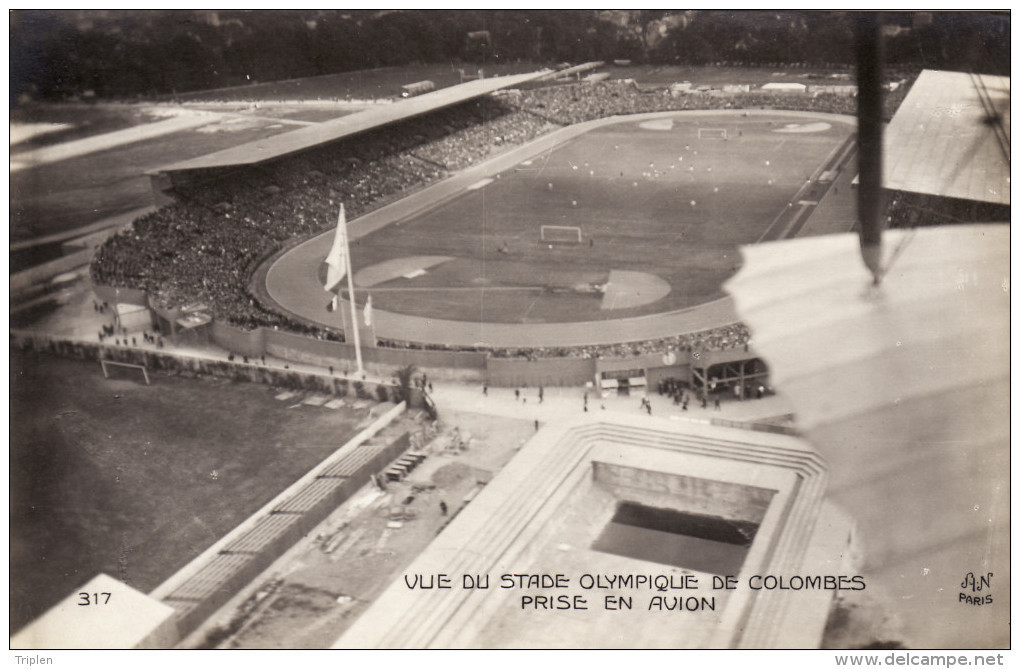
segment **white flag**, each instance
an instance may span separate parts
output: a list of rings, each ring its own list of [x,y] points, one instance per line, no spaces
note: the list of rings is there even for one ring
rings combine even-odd
[[[324,287],[326,291],[334,291],[340,283],[346,273],[347,241],[346,224],[344,208],[341,203],[339,219],[333,245],[325,261],[328,267],[326,281]]]
[[[372,298],[370,294],[364,308],[364,323],[366,327],[371,327],[372,323]]]

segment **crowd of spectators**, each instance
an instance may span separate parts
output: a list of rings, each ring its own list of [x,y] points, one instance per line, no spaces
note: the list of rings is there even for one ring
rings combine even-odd
[[[761,93],[675,95],[667,90],[644,92],[631,82],[608,81],[554,86],[479,99],[414,118],[294,156],[174,188],[175,202],[143,217],[110,239],[98,250],[90,270],[96,283],[144,289],[155,303],[168,309],[197,302],[208,305],[216,318],[242,328],[274,327],[342,342],[343,334],[293,319],[261,304],[249,286],[254,272],[262,262],[288,244],[332,228],[340,201],[352,219],[481,160],[505,146],[524,143],[557,127],[607,116],[657,111],[699,109],[774,108],[853,114],[856,100],[832,94],[814,96]],[[734,327],[646,342],[591,347],[506,349],[488,351],[499,357],[627,356],[657,351],[739,347],[747,343],[746,328]]]
[[[423,344],[408,341],[380,340],[379,346],[420,350],[473,352],[484,352],[494,357],[536,360],[546,358],[620,358],[667,352],[685,353],[710,350],[748,350],[750,345],[750,332],[744,324],[737,323],[715,328],[663,338],[632,342],[597,345],[550,347],[506,348],[485,348]]]
[[[635,83],[623,80],[610,80],[596,83],[561,86],[523,91],[518,98],[508,98],[512,104],[557,124],[568,125],[614,115],[691,110],[765,109],[820,112],[853,115],[857,114],[857,98],[835,93],[808,94],[796,92],[781,92],[757,90],[739,93],[729,93],[721,91],[675,93],[667,89],[641,89]],[[907,93],[909,86],[899,86],[896,90],[888,93],[884,99],[886,120],[890,119]]]

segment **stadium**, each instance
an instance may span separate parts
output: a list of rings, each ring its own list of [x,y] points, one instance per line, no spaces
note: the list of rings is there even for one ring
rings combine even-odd
[[[46,631],[82,625],[73,594],[12,637],[13,647],[258,647],[292,642],[300,626],[316,632],[310,648],[803,648],[842,643],[832,630],[851,611],[900,617],[913,587],[935,611],[949,602],[906,574],[936,548],[940,582],[971,572],[1005,573],[1002,516],[982,527],[985,554],[961,547],[975,534],[959,505],[996,509],[1002,483],[1000,346],[978,334],[981,318],[965,326],[987,353],[944,368],[940,389],[963,367],[980,392],[991,433],[977,439],[988,451],[947,451],[959,428],[930,419],[921,440],[940,456],[937,466],[906,451],[854,459],[835,427],[857,426],[871,449],[883,432],[863,418],[900,404],[897,383],[857,384],[876,353],[823,337],[837,320],[810,306],[782,311],[782,292],[806,295],[844,269],[829,251],[859,231],[856,101],[831,86],[653,88],[597,75],[613,67],[594,62],[562,72],[546,69],[475,78],[322,120],[300,121],[224,147],[147,167],[153,207],[82,242],[94,310],[111,309],[114,328],[85,336],[12,328],[12,349],[79,358],[148,372],[267,385],[278,401],[345,411],[341,443],[317,465],[246,498],[242,521],[195,542],[141,592],[104,574],[86,586],[132,599],[134,615],[99,613],[84,629],[118,629],[94,639],[46,636]],[[1009,220],[1008,163],[995,148],[1003,100],[1008,138],[1008,79],[926,71],[886,92],[890,154],[903,160],[887,165],[888,224],[893,228]],[[652,573],[699,580],[772,576],[776,582],[867,583],[879,604],[828,589],[794,594],[762,590],[682,593],[690,615],[681,622],[648,614],[521,613],[515,592],[408,592],[408,574],[486,575],[558,572],[570,575]],[[909,645],[1001,646],[1002,617],[986,606],[973,614],[985,632],[947,631],[958,615],[896,623]],[[942,247],[925,235],[896,231],[891,256],[910,268],[922,249],[969,248],[966,238]],[[325,262],[341,238],[350,250],[342,284],[330,293]],[[920,503],[893,481],[910,480],[914,492],[946,482],[955,504]],[[273,614],[300,596],[320,598],[296,612],[286,634],[269,634]],[[903,517],[881,521],[874,502],[921,508],[919,527]],[[950,350],[931,333],[917,333],[926,343],[903,353],[928,361]],[[470,407],[511,422],[484,433]],[[375,556],[377,573],[360,580],[352,556]],[[776,304],[788,337],[777,337],[766,312]],[[930,109],[956,110],[913,135]],[[963,142],[958,128],[985,123],[987,133]],[[909,409],[932,392],[909,383]],[[968,273],[965,284],[976,291],[998,284]],[[886,642],[869,628],[848,643]],[[260,463],[244,483],[254,489],[266,474]],[[917,168],[931,163],[958,167],[933,175]],[[787,274],[773,248],[792,249]],[[785,388],[800,402],[795,409],[774,393]],[[882,416],[907,434],[911,420]],[[816,365],[791,373],[789,357]],[[833,404],[823,391],[856,393]],[[321,572],[291,578],[318,559]],[[553,595],[585,597],[584,586]],[[271,453],[252,455],[270,469]],[[212,471],[228,471],[224,453]],[[980,271],[999,272],[999,257]],[[333,590],[324,573],[347,585]]]
[[[846,101],[838,96],[775,100],[768,94],[677,99],[651,96],[626,83],[582,84],[567,98],[562,87],[518,89],[550,74],[533,73],[473,81],[162,168],[151,175],[157,200],[174,204],[135,223],[133,236],[119,235],[100,247],[92,278],[99,284],[119,283],[149,291],[137,298],[139,307],[153,300],[167,329],[174,329],[182,305],[202,304],[219,314],[200,336],[248,356],[266,353],[253,327],[281,328],[340,341],[328,357],[352,359],[349,309],[328,310],[331,298],[321,288],[330,232],[302,242],[304,230],[329,230],[341,204],[346,206],[358,308],[373,300],[372,328],[360,326],[367,368],[384,375],[411,361],[436,376],[484,381],[493,386],[582,384],[624,371],[607,361],[635,354],[655,357],[630,366],[632,385],[692,375],[686,356],[695,349],[746,349],[747,337],[720,285],[737,270],[740,244],[849,230],[853,223],[838,206],[851,198],[854,167],[853,118],[820,110],[842,108]],[[356,173],[378,162],[401,195],[361,213],[361,189],[377,187]],[[191,236],[192,257],[130,267],[139,244],[169,248]],[[284,233],[277,210],[287,219],[281,248],[266,239],[228,250],[226,237],[264,227],[274,237]],[[612,99],[630,121],[597,106],[588,122],[571,118],[578,93],[596,105]],[[251,275],[240,276],[222,260],[240,252]],[[462,165],[465,144],[481,143],[471,162]],[[326,357],[305,347],[303,360],[325,363]],[[442,136],[455,122],[469,125],[463,132]],[[552,365],[528,363],[533,358],[562,358]],[[181,263],[195,263],[196,273],[180,275]],[[163,218],[181,233],[167,239]],[[774,110],[775,103],[819,111]],[[386,146],[401,152],[373,161]],[[691,111],[632,113],[642,108]],[[666,354],[679,357],[678,363],[661,364]],[[346,202],[340,188],[354,188]]]
[[[621,341],[592,323],[689,310],[722,297],[721,283],[733,273],[740,244],[795,235],[833,181],[817,182],[819,175],[839,173],[845,160],[854,120],[813,115],[755,113],[705,114],[648,114],[626,121],[592,122],[542,139],[456,177],[459,183],[471,182],[453,197],[422,192],[423,209],[407,213],[408,204],[383,228],[356,239],[355,285],[373,296],[379,338],[423,343],[505,347],[611,344]],[[293,314],[328,326],[319,301],[299,300],[301,294],[314,296],[315,274],[300,281],[293,275],[328,253],[329,235],[322,236],[281,257],[269,271],[267,290],[276,303]],[[646,318],[643,325],[634,324],[632,337],[654,339],[676,332],[675,322],[662,326]],[[545,339],[535,323],[577,323],[557,339]],[[460,333],[443,321],[472,322],[471,332]],[[389,312],[419,319],[394,322]],[[430,330],[419,326],[424,317],[434,321]],[[488,323],[503,324],[497,331],[486,329]],[[515,160],[510,169],[493,170]]]

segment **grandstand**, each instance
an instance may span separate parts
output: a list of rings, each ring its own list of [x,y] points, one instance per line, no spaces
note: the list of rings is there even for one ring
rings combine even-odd
[[[884,157],[884,183],[890,202],[888,223],[890,227],[901,228],[968,222],[1009,221],[1010,215],[1009,78],[962,73],[925,70],[920,75],[889,126]]]
[[[1010,86],[1008,77],[925,70],[919,76],[888,127],[883,170],[885,187],[890,190],[1006,205],[1010,204],[1009,176]]]
[[[383,127],[395,123],[481,97],[502,89],[511,88],[544,76],[546,71],[475,80],[402,100],[398,104],[379,105],[363,111],[268,138],[210,154],[191,160],[171,164],[158,169],[155,174],[167,176],[172,183],[182,173],[231,168],[267,162]]]

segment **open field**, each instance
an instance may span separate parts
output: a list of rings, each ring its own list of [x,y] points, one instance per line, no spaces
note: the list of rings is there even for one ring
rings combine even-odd
[[[10,146],[11,152],[15,153],[76,140],[104,133],[116,131],[159,120],[142,107],[133,105],[50,104],[39,104],[12,108],[10,121],[12,125],[39,123],[59,124],[66,126],[57,131],[34,135],[21,141],[13,141]]]
[[[740,267],[739,245],[755,243],[800,200],[817,200],[825,189],[807,180],[850,135],[850,125],[777,112],[765,114],[671,115],[654,120],[628,121],[602,126],[469,187],[459,195],[359,239],[351,250],[361,301],[371,294],[376,309],[427,318],[477,322],[520,323],[595,321],[661,313],[696,306],[723,296],[721,284]],[[541,236],[542,225],[580,228],[581,243],[546,243]],[[728,139],[699,138],[699,129],[726,129]],[[318,257],[323,258],[333,235],[326,234]],[[303,263],[311,273],[315,263]],[[308,298],[323,302],[318,293]]]
[[[209,379],[198,380],[153,375],[153,385],[146,386],[138,370],[114,370],[106,381],[98,364],[11,351],[10,379],[12,416],[10,440],[11,632],[17,630],[101,571],[147,593],[348,440],[369,410],[329,409],[278,401],[271,387]]]
[[[295,127],[260,119],[243,119],[236,123],[233,119],[210,116],[207,125],[23,170],[12,171],[10,175],[11,201],[11,240],[15,241],[65,231],[125,212],[152,204],[152,190],[145,172],[172,162],[186,159],[273,135]]]

